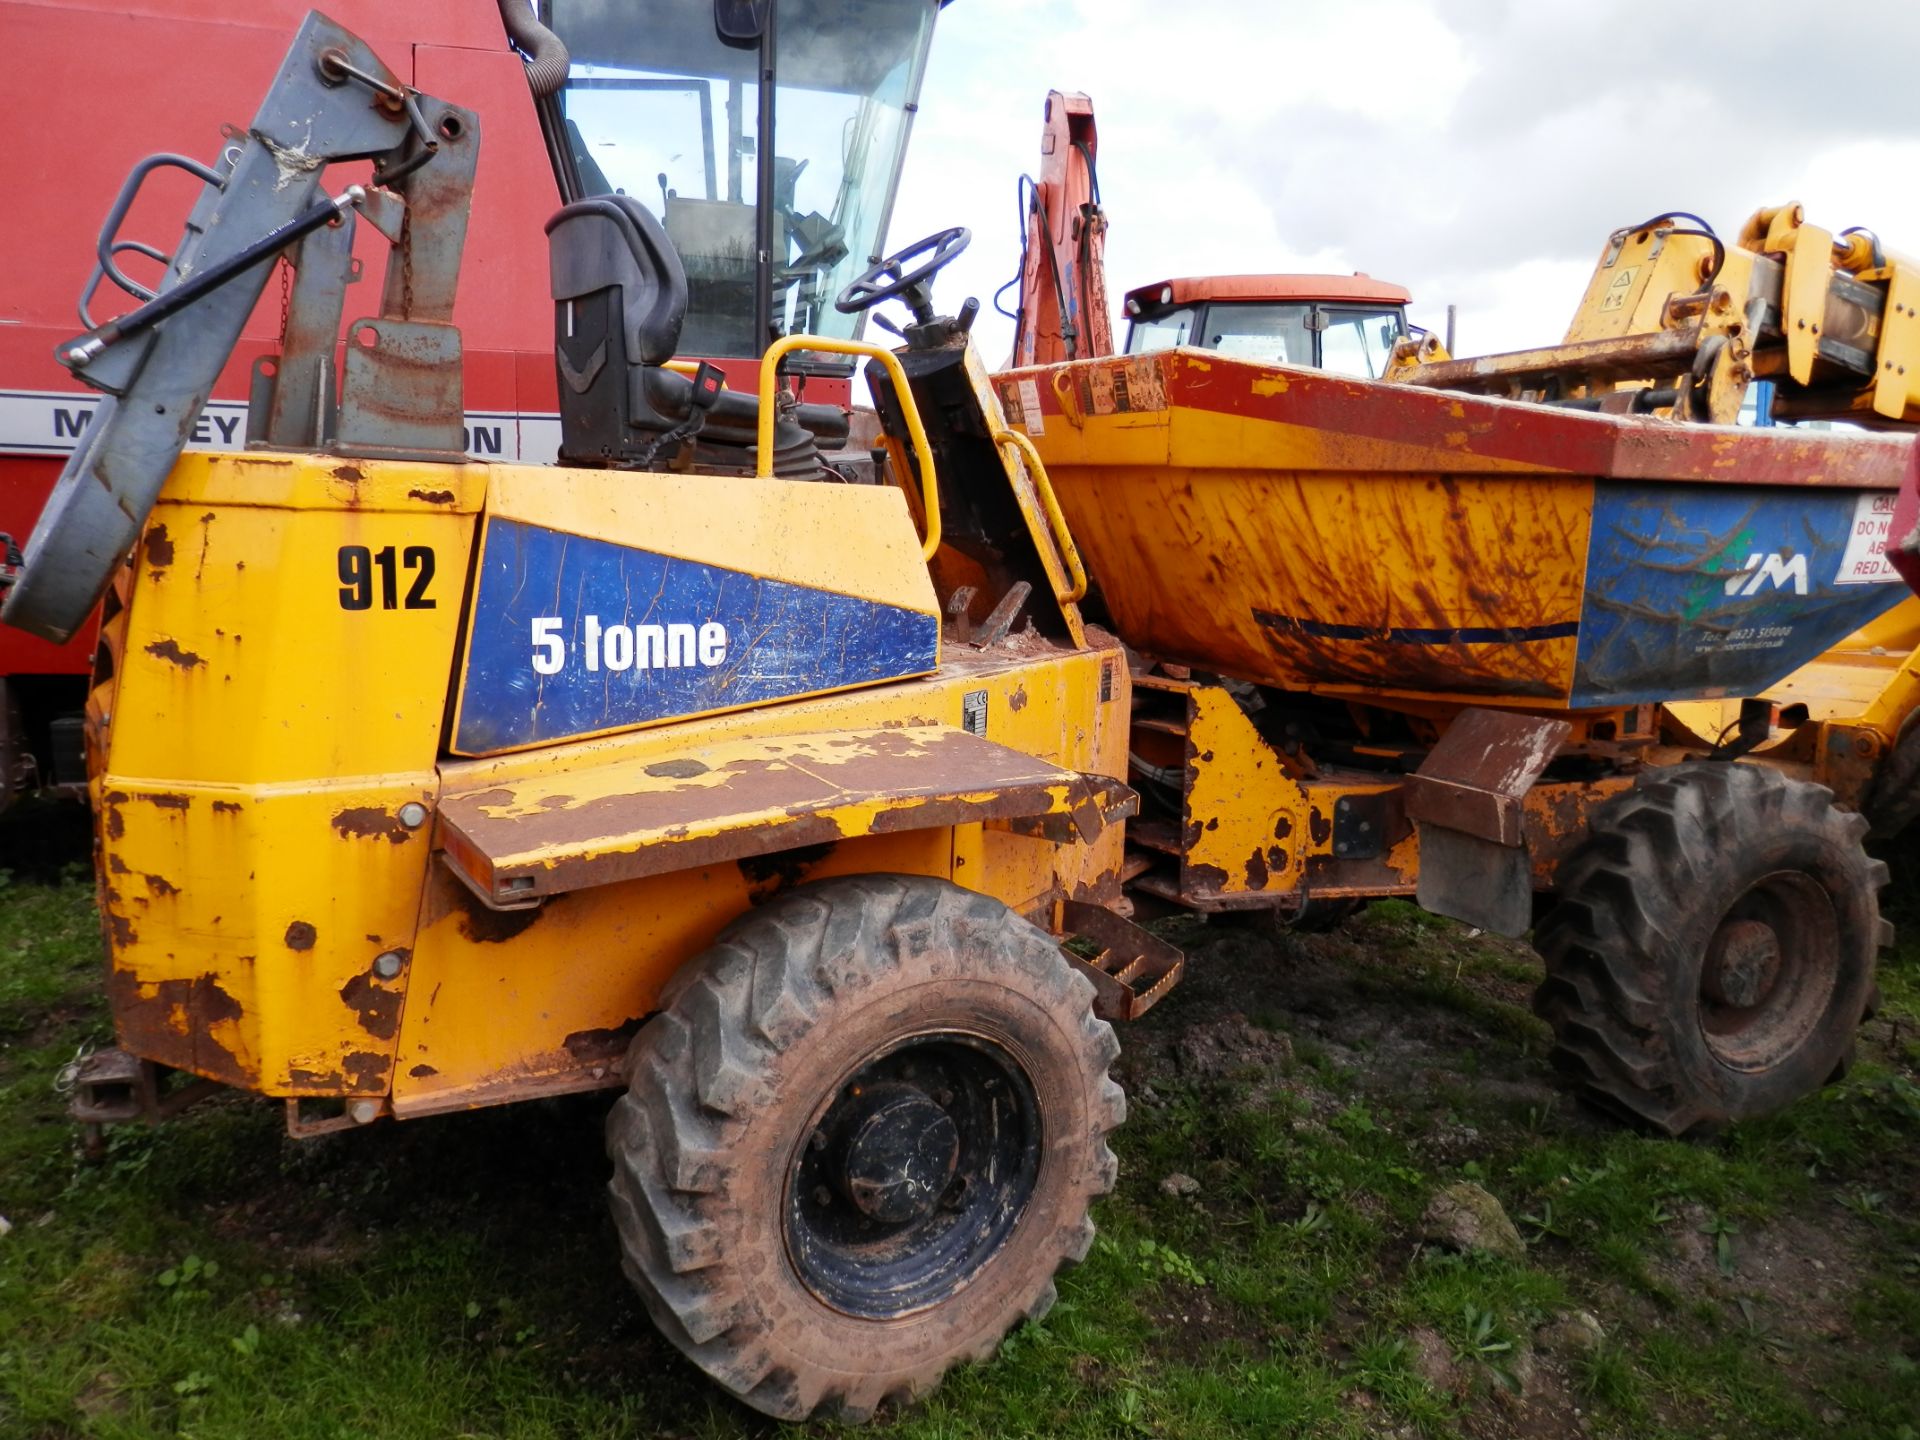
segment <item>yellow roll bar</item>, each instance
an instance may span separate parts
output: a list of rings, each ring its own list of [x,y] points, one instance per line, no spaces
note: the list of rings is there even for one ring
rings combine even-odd
[[[759,375],[759,407],[756,464],[756,474],[763,479],[773,477],[775,406],[779,360],[798,350],[866,356],[880,361],[887,371],[904,415],[920,472],[926,528],[922,549],[923,559],[931,560],[941,545],[941,524],[936,477],[930,445],[904,372],[897,358],[888,350],[868,342],[807,335],[791,335],[774,340],[762,357]]]
[[[1062,603],[1076,603],[1085,598],[1088,587],[1088,577],[1040,456],[1030,438],[1024,432],[1009,429],[993,432],[995,446],[1011,443],[1021,452],[1043,505],[1056,547],[1069,573],[1073,588],[1056,596]]]

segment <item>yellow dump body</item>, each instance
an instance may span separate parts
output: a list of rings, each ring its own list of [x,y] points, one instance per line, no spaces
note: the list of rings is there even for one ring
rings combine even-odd
[[[1758,695],[1892,609],[1907,593],[1882,551],[1911,442],[1904,438],[1691,426],[1435,392],[1176,350],[1011,372],[994,378],[1003,406],[1039,449],[1120,637],[1145,654],[1288,690],[1544,708],[1602,709],[1644,703]]]

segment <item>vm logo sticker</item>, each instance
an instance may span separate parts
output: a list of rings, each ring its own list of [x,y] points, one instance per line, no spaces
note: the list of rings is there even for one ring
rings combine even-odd
[[[1728,596],[1750,597],[1757,594],[1770,582],[1775,590],[1786,589],[1790,583],[1794,594],[1803,596],[1809,593],[1807,556],[1803,553],[1788,557],[1774,551],[1766,554],[1756,553],[1749,556],[1744,567],[1725,582],[1724,593]]]

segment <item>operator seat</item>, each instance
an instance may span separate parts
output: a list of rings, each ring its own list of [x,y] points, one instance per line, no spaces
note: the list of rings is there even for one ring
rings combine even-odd
[[[688,306],[689,285],[681,259],[654,214],[628,195],[610,194],[586,198],[561,208],[548,223],[551,293],[556,305],[556,353],[561,425],[560,459],[567,464],[600,467],[752,473],[759,409],[756,395],[723,389],[702,416],[697,414],[694,380],[664,367],[676,352]],[[775,475],[794,478],[824,478],[815,441],[843,444],[849,432],[846,413],[830,405],[798,405],[782,410],[775,427]]]

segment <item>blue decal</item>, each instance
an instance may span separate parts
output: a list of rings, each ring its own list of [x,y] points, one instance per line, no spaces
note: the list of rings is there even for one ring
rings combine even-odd
[[[1576,707],[1702,698],[1757,696],[1899,602],[1906,594],[1881,554],[1893,495],[1868,492],[1717,486],[1620,485],[1601,480],[1597,489],[1571,705]]]
[[[938,619],[932,614],[497,518],[489,523],[477,581],[455,751],[478,754],[690,715],[928,673],[937,665]]]

